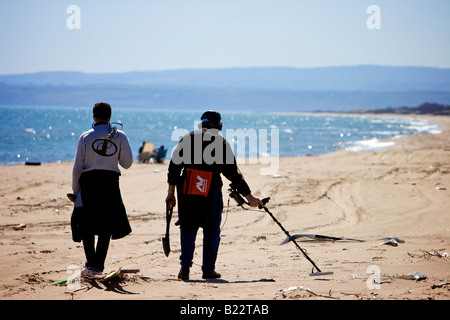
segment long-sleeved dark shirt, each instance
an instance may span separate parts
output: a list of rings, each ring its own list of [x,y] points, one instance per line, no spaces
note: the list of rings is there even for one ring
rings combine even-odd
[[[168,177],[167,181],[169,185],[175,185],[179,186],[183,181],[182,173],[183,169],[188,168],[205,171],[212,172],[212,176],[211,189],[217,189],[221,188],[223,184],[220,174],[223,174],[241,194],[245,196],[251,193],[250,189],[238,167],[235,157],[230,145],[223,137],[218,134],[218,130],[214,129],[203,129],[193,131],[186,135],[181,139],[174,152],[168,168]]]

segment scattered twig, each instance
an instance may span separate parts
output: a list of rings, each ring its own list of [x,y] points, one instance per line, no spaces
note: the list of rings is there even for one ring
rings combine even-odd
[[[307,288],[305,290],[309,293],[310,293],[315,296],[327,298],[334,299],[340,299],[337,297],[333,297],[330,295],[325,295],[314,293],[314,292]],[[330,292],[331,294],[331,289]]]

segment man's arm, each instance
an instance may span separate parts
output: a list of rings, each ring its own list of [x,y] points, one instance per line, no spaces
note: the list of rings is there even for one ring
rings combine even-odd
[[[130,147],[128,139],[125,133],[121,131],[121,147],[119,157],[119,163],[122,167],[126,169],[130,168],[133,162],[133,159],[131,147]]]
[[[245,196],[245,197],[249,203],[251,207],[258,207],[256,206],[264,207],[264,205],[260,199],[255,197],[254,197],[251,193]]]
[[[226,141],[225,143],[225,161],[224,168],[222,173],[234,186],[247,200],[251,207],[264,206],[260,199],[253,196],[249,187],[238,167],[236,160],[232,152],[231,147]]]
[[[84,166],[85,156],[85,148],[83,140],[83,137],[80,137],[77,144],[77,149],[73,168],[72,177],[72,190],[74,194],[76,194],[80,191],[79,179],[81,175]]]
[[[176,186],[178,183],[180,178],[181,172],[184,166],[183,161],[183,152],[189,152],[191,147],[190,142],[190,134],[186,134],[180,141],[176,147],[172,155],[172,159],[171,160],[168,167],[167,179],[168,185],[168,193],[166,199],[166,201],[170,206],[175,207],[176,203],[175,192]]]
[[[166,203],[168,203],[170,207],[175,207],[176,203],[175,192],[175,185],[170,185],[169,183],[168,189],[168,193],[166,199]]]

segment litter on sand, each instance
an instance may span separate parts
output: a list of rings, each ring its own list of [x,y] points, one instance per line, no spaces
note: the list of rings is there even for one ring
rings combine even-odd
[[[333,241],[331,242],[340,241],[351,241],[364,242],[364,240],[354,239],[350,238],[336,237],[323,235],[315,234],[295,234],[290,237],[288,237],[279,244],[283,245],[287,243],[293,239],[303,238],[307,238],[311,240],[301,240],[304,241]]]
[[[58,281],[51,283],[42,285],[42,287],[44,287],[52,285],[64,284],[68,281],[66,280],[60,280],[62,281]]]
[[[141,269],[124,269],[120,268],[109,273],[105,273],[93,276],[82,275],[82,276],[85,280],[89,280],[108,281],[112,279],[117,277],[121,277],[127,274],[134,274],[138,273]],[[44,284],[41,287],[43,288],[48,286],[68,284],[68,280],[66,279],[64,280],[57,281],[52,283]],[[88,288],[85,286],[83,287],[79,287],[69,293],[72,293]]]
[[[411,272],[407,275],[403,275],[395,277],[398,279],[409,280],[418,280],[416,281],[425,280],[426,278],[426,276],[421,275],[416,271],[412,271],[414,272]]]
[[[304,289],[303,286],[292,286],[287,288],[281,289],[277,289],[276,293],[284,293],[291,292],[297,290],[302,290]]]
[[[450,283],[448,282],[441,282],[443,283],[438,283],[431,286],[432,289],[438,288],[445,287],[448,285],[450,285]]]
[[[385,241],[379,245],[388,245],[392,246],[397,247],[399,243],[404,243],[405,241],[394,236],[389,236],[387,237],[376,239],[379,240]]]
[[[26,225],[22,223],[23,224],[21,224],[14,226],[13,227],[14,230],[22,230],[26,228]]]
[[[376,280],[376,278],[373,282],[376,284],[391,283],[392,283],[392,280]]]
[[[398,243],[404,243],[405,241],[394,236],[389,236],[387,237],[383,237],[385,238],[376,239],[379,240],[386,241],[393,240]]]
[[[328,295],[319,294],[314,292],[310,289],[309,288],[305,288],[302,286],[293,286],[283,289],[279,289],[275,292],[278,294],[282,294],[284,296],[287,294],[291,294],[296,292],[305,290],[308,293],[314,296],[319,297],[334,299],[338,299],[340,298],[331,296],[331,289]]]
[[[292,237],[288,237],[279,244],[284,245],[293,239],[306,238],[306,239],[298,241],[311,241],[324,242],[328,241],[329,242],[343,241],[365,242],[366,240],[342,237],[338,237],[316,234],[294,234],[290,236]],[[383,241],[382,245],[398,246],[398,243],[405,243],[405,241],[394,236],[390,236],[381,238],[377,239]]]
[[[448,257],[449,256],[448,252],[443,252],[442,254],[440,253],[436,250],[431,250],[433,251],[425,251],[425,253],[431,256],[436,256],[440,258]]]
[[[398,242],[396,240],[392,239],[389,240],[384,242],[379,245],[388,245],[396,247],[398,246]]]
[[[124,269],[120,268],[117,270],[115,270],[111,272],[104,274],[97,275],[93,276],[86,276],[86,278],[93,280],[106,281],[116,277],[120,277],[126,274],[133,273],[137,273],[141,270],[139,269]]]

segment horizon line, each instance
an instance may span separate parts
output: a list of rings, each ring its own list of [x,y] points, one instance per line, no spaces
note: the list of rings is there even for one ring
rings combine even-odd
[[[89,75],[114,74],[140,73],[161,72],[186,71],[212,71],[236,69],[302,69],[306,70],[332,68],[345,68],[368,67],[402,68],[414,68],[433,69],[450,70],[450,67],[417,66],[411,65],[393,65],[371,64],[357,64],[353,65],[338,65],[320,66],[306,67],[284,66],[243,66],[229,67],[197,68],[193,67],[187,68],[162,69],[144,70],[115,71],[93,72],[89,72],[77,70],[52,70],[32,71],[17,73],[0,73],[0,76],[7,76],[26,75],[44,73],[77,73]]]

